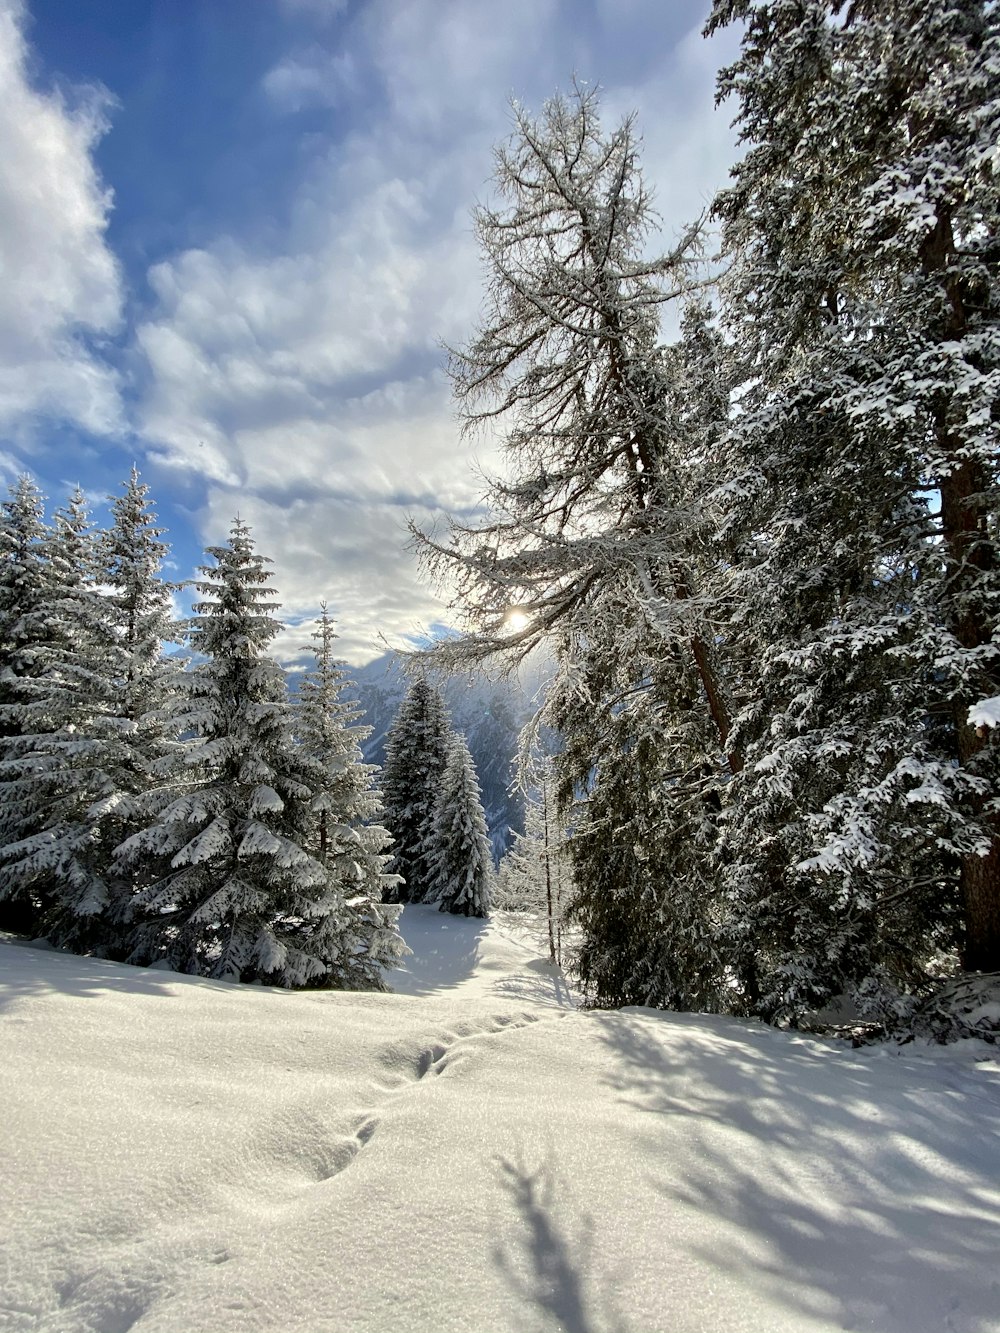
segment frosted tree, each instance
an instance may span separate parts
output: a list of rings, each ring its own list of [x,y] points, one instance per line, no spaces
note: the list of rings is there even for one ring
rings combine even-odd
[[[414,682],[399,709],[388,734],[385,765],[383,770],[384,822],[394,841],[394,856],[389,868],[404,881],[387,891],[389,898],[404,902],[423,902],[434,896],[435,876],[431,861],[435,804],[447,760],[452,733],[446,708],[439,691],[423,677]]]
[[[996,732],[974,722],[999,694],[996,401],[1000,364],[997,269],[998,182],[992,161],[1000,120],[996,75],[1000,38],[995,7],[985,0],[924,0],[782,3],[717,0],[708,28],[745,21],[741,56],[720,78],[720,94],[737,96],[739,123],[749,149],[718,204],[729,260],[726,309],[748,385],[729,446],[733,471],[721,500],[737,625],[759,665],[759,682],[733,733],[748,762],[731,791],[729,895],[736,906],[734,928],[747,955],[748,1001],[766,1014],[795,1014],[842,988],[891,1003],[893,990],[919,986],[956,942],[967,968],[1000,968],[1000,835],[996,802],[998,752]]]
[[[99,569],[114,648],[112,679],[116,693],[119,728],[115,799],[107,804],[106,819],[115,846],[143,827],[161,792],[178,768],[183,747],[173,724],[174,705],[185,687],[183,672],[186,660],[179,650],[185,627],[174,615],[172,595],[177,586],[164,579],[163,570],[169,551],[147,487],[134,466],[120,493],[111,498],[112,524],[101,536],[98,553]],[[117,924],[129,913],[131,895],[137,887],[129,868],[115,861],[110,870],[113,900],[111,910]]]
[[[447,758],[433,812],[432,843],[429,859],[432,877],[430,896],[440,901],[439,910],[467,916],[485,917],[489,910],[493,864],[478,780],[468,746],[463,736],[455,733],[450,740]]]
[[[725,766],[738,771],[740,756],[728,748],[732,705],[708,582],[716,564],[702,502],[717,461],[718,410],[728,413],[728,386],[697,370],[712,392],[695,410],[680,389],[687,367],[718,351],[709,311],[692,306],[688,344],[700,348],[693,360],[660,346],[660,319],[665,302],[690,295],[699,251],[696,227],[668,254],[650,253],[655,216],[638,162],[639,145],[631,118],[607,133],[600,124],[596,93],[578,89],[548,102],[537,120],[518,107],[514,134],[496,151],[496,207],[480,209],[475,220],[489,279],[485,313],[477,335],[451,358],[455,393],[469,429],[500,423],[506,469],[490,486],[491,518],[476,527],[454,523],[447,543],[417,537],[431,572],[450,579],[469,618],[468,634],[435,650],[449,664],[463,664],[495,656],[511,664],[544,639],[555,653],[559,667],[544,716],[567,739],[559,761],[561,801],[605,789],[602,764],[634,785],[617,794],[622,821],[596,820],[626,851],[650,830],[632,826],[654,804],[664,820],[687,821],[691,807],[717,819]],[[579,843],[574,865],[584,936],[604,930],[612,915],[601,907],[609,882],[595,843]],[[615,974],[643,973],[641,1003],[659,1002],[642,958],[662,949],[658,925],[675,907],[664,897],[654,912],[644,911],[653,935],[620,933],[596,947],[623,951]],[[682,917],[709,911],[696,905],[708,870],[701,864],[688,880],[673,880]],[[665,880],[616,879],[619,893],[666,894]],[[637,745],[646,763],[618,766],[621,742]],[[594,1000],[614,1002],[621,988],[605,993],[595,973]],[[676,985],[671,980],[660,999],[676,1002]],[[701,976],[692,976],[692,995],[702,988]]]
[[[92,532],[79,488],[55,517],[48,549],[48,644],[44,672],[24,683],[18,736],[9,741],[7,761],[0,770],[4,800],[33,816],[1,852],[3,877],[46,901],[36,927],[60,946],[115,956],[121,952],[122,920],[131,884],[114,863],[114,849],[138,824],[143,794],[160,779],[155,766],[167,747],[161,732],[170,668],[160,660],[163,640],[171,631],[168,615],[169,593],[155,572],[166,548],[154,540],[154,549],[142,555],[141,527],[124,522],[125,506],[116,503],[114,528],[103,534]],[[129,562],[147,565],[141,583],[125,578],[122,567],[127,547]],[[145,493],[133,476],[129,494],[142,511]],[[116,547],[120,558],[107,558]]]
[[[283,671],[266,654],[278,628],[264,559],[255,552],[248,527],[236,519],[226,545],[207,548],[214,563],[203,567],[192,630],[192,646],[200,661],[188,675],[188,694],[175,718],[178,731],[193,738],[186,753],[184,782],[163,803],[154,821],[124,842],[120,854],[143,886],[132,901],[131,962],[164,961],[177,970],[220,978],[283,985],[338,984],[340,929],[327,930],[331,915],[338,920],[344,900],[315,851],[312,802],[315,773],[311,762],[294,743]]]
[[[486,313],[475,339],[451,356],[454,392],[470,432],[498,419],[504,426],[505,476],[496,478],[488,495],[497,519],[473,528],[453,523],[449,544],[416,535],[429,568],[459,581],[457,604],[468,611],[472,632],[445,650],[450,661],[522,656],[544,638],[567,630],[593,590],[609,583],[625,585],[636,618],[658,617],[669,634],[683,621],[683,636],[724,742],[729,714],[696,606],[686,606],[694,594],[681,518],[695,500],[675,457],[663,408],[667,387],[659,338],[660,307],[688,291],[698,251],[696,227],[669,254],[647,257],[647,242],[656,218],[638,163],[639,146],[632,117],[606,135],[600,123],[596,92],[576,89],[571,97],[549,100],[537,121],[517,106],[515,133],[495,153],[498,208],[477,210],[476,228],[489,279]],[[511,629],[510,609],[520,611],[519,628]]]
[[[97,585],[96,536],[91,529],[82,493],[78,487],[55,517],[48,546],[47,641],[43,669],[21,681],[21,702],[17,710],[17,735],[8,738],[0,774],[0,800],[23,812],[19,838],[7,840],[0,854],[0,878],[32,896],[40,905],[37,929],[57,943],[84,950],[111,944],[104,916],[110,902],[106,870],[111,847],[104,836],[101,815],[117,791],[114,772],[119,735],[115,684],[111,678],[113,644],[105,604]]]
[[[134,726],[132,745],[143,757],[140,767],[153,762],[171,748],[160,725],[163,711],[178,685],[183,659],[176,653],[165,655],[165,649],[180,644],[183,627],[173,616],[172,596],[175,586],[163,578],[162,570],[170,548],[162,539],[166,530],[159,526],[147,484],[142,483],[134,466],[121,494],[112,499],[112,525],[101,537],[99,553],[100,571],[113,625],[119,668],[122,716]]]
[[[32,696],[32,683],[48,668],[53,644],[52,609],[52,580],[49,566],[51,534],[45,523],[42,496],[31,478],[23,474],[9,491],[9,497],[0,508],[0,781],[12,779],[18,771],[12,745],[25,729],[33,727],[23,713]],[[0,920],[8,928],[29,933],[37,932],[45,896],[42,886],[27,886],[20,877],[5,876],[0,870]],[[0,803],[0,848],[18,841],[35,828],[36,807],[19,792],[20,798]]]
[[[324,604],[316,632],[315,666],[300,682],[295,712],[295,729],[300,750],[312,763],[310,818],[312,855],[326,868],[329,883],[338,893],[341,907],[326,916],[324,929],[336,958],[334,967],[342,985],[355,989],[383,987],[383,970],[402,955],[403,945],[395,925],[400,909],[383,904],[383,896],[394,889],[397,881],[388,871],[390,835],[380,823],[381,797],[372,784],[377,767],[363,763],[361,746],[371,729],[357,724],[364,710],[354,701],[341,698],[346,676],[334,655],[335,626]]]
[[[561,965],[566,912],[573,895],[573,885],[568,863],[565,822],[559,811],[552,761],[548,759],[536,766],[535,780],[529,789],[525,809],[525,828],[523,833],[514,833],[510,847],[499,864],[494,903],[513,911],[528,912],[544,921],[544,935],[551,963]]]

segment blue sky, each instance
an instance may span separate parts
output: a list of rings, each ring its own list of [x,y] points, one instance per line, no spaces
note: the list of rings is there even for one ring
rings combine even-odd
[[[635,109],[645,142],[644,161],[669,240],[724,182],[735,151],[727,109],[713,109],[714,72],[734,51],[733,33],[707,44],[700,36],[708,0],[330,0],[0,0],[0,453],[3,482],[30,470],[56,505],[78,481],[98,505],[136,463],[151,487],[174,548],[177,578],[191,577],[205,545],[223,541],[235,512],[251,524],[261,553],[270,557],[289,629],[279,646],[287,657],[305,642],[321,597],[337,616],[343,655],[361,661],[448,618],[404,546],[407,517],[431,525],[445,512],[474,513],[491,449],[459,442],[440,346],[470,337],[480,303],[481,275],[469,214],[489,188],[491,146],[508,133],[511,96],[533,109],[574,77],[601,85],[608,123]]]

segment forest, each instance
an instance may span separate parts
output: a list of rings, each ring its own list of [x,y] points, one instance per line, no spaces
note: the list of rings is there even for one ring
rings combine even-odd
[[[287,986],[378,987],[403,948],[395,923],[401,901],[435,901],[461,915],[487,913],[491,894],[541,903],[558,865],[576,973],[588,1004],[705,1011],[800,1025],[834,1001],[879,1030],[899,1030],[963,974],[1000,972],[1000,510],[998,506],[1000,25],[989,0],[944,5],[716,0],[707,31],[742,23],[739,57],[717,79],[743,143],[730,183],[680,237],[663,238],[643,176],[638,125],[602,123],[599,92],[581,83],[534,113],[515,104],[512,135],[496,148],[491,195],[474,213],[486,285],[480,326],[449,357],[456,404],[468,432],[500,439],[504,467],[488,482],[486,519],[452,523],[446,538],[412,532],[428,577],[447,590],[462,632],[417,655],[380,778],[361,757],[361,710],[344,696],[331,616],[317,621],[315,662],[292,690],[268,650],[278,628],[266,565],[241,521],[207,556],[190,625],[174,622],[162,531],[136,472],[121,490],[107,531],[92,531],[79,493],[46,524],[41,496],[27,476],[13,488],[0,520],[0,925],[78,952],[196,974]],[[495,874],[474,764],[433,683],[435,673],[514,670],[534,653],[552,659],[551,682],[521,745],[529,826]]]

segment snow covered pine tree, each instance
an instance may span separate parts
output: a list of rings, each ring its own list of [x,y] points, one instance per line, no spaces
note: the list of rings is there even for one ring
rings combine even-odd
[[[736,619],[732,629],[758,661],[759,678],[734,733],[748,760],[731,793],[729,893],[761,975],[752,1003],[768,1014],[795,1014],[843,988],[891,1009],[895,992],[920,988],[956,943],[967,969],[1000,969],[1000,745],[989,723],[1000,688],[997,405],[1000,380],[1000,179],[995,166],[1000,124],[1000,18],[993,0],[752,0],[716,0],[707,31],[744,21],[741,56],[720,78],[720,96],[736,94],[747,153],[717,204],[728,258],[726,314],[748,383],[730,445],[734,472],[722,495]]]
[[[32,695],[31,682],[45,671],[53,638],[51,623],[53,589],[49,565],[51,535],[44,521],[42,497],[31,478],[23,474],[9,490],[9,497],[0,508],[0,781],[6,784],[16,780],[21,770],[14,753],[19,736],[32,726],[23,713]],[[0,926],[25,933],[37,933],[45,904],[43,886],[27,884],[22,876],[0,873]],[[0,847],[6,847],[31,834],[37,826],[33,805],[14,798],[13,789],[8,787],[8,798],[0,803]]]
[[[339,984],[352,989],[384,989],[384,967],[392,966],[404,950],[396,925],[400,909],[383,903],[383,896],[395,887],[396,878],[386,872],[391,836],[377,821],[381,811],[381,796],[371,785],[378,768],[364,763],[360,747],[370,733],[370,728],[357,725],[363,711],[360,704],[340,698],[346,679],[333,651],[336,633],[325,602],[316,632],[315,666],[301,681],[295,703],[295,735],[302,752],[313,764],[311,801],[312,853],[325,868],[342,901],[339,912],[329,912],[324,929],[331,939],[338,933],[333,965]]]
[[[423,677],[414,682],[400,706],[387,738],[386,760],[383,772],[384,821],[394,841],[394,856],[389,868],[404,881],[387,891],[390,901],[417,902],[430,900],[434,895],[435,875],[431,859],[433,843],[435,803],[448,757],[449,744],[452,734],[447,712],[440,692]]]
[[[77,488],[64,509],[57,512],[46,546],[48,558],[47,645],[37,660],[38,672],[21,680],[22,703],[16,711],[19,734],[8,739],[0,799],[22,813],[22,837],[5,845],[0,853],[3,879],[30,893],[39,906],[38,930],[57,944],[80,950],[115,952],[109,917],[110,892],[107,873],[115,840],[106,816],[118,793],[116,774],[121,751],[118,682],[115,678],[115,642],[106,600],[98,589],[97,540],[89,525],[82,492]]]
[[[450,739],[447,760],[433,810],[433,833],[429,861],[433,877],[431,897],[440,900],[440,910],[467,916],[485,917],[488,913],[493,868],[490,845],[477,777],[468,745],[461,734],[453,734]]]
[[[179,732],[194,737],[185,756],[186,777],[180,789],[168,794],[154,822],[125,842],[121,850],[143,884],[133,901],[132,961],[150,963],[161,959],[177,970],[215,977],[280,985],[337,984],[348,964],[342,957],[344,900],[325,863],[316,855],[314,797],[317,787],[314,763],[295,742],[283,671],[265,653],[278,629],[263,559],[254,550],[248,527],[236,519],[227,545],[207,548],[215,564],[203,567],[202,600],[194,606],[193,648],[201,660],[188,675],[188,689],[175,718]]]

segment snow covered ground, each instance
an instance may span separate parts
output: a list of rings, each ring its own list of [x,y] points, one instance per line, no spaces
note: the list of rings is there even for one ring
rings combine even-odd
[[[0,943],[0,1329],[5,1333],[186,1333],[569,1330],[573,1333],[774,1333],[853,1329],[895,1333],[980,1333],[1000,1327],[1000,1067],[987,1046],[854,1050],[737,1021],[636,1011],[598,1015],[576,1011],[564,982],[509,926],[448,918],[426,908],[406,908],[402,928],[414,951],[393,995],[285,993],[202,981]]]

